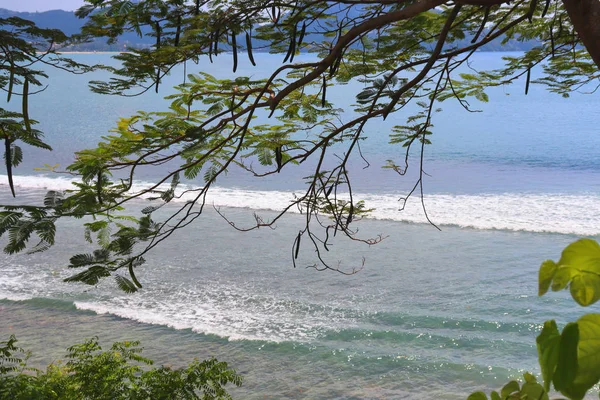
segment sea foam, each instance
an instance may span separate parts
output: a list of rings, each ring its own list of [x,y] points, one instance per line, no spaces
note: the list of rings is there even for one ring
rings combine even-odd
[[[369,214],[370,218],[413,223],[427,223],[425,209],[431,221],[437,225],[446,225],[485,230],[489,229],[554,233],[593,236],[600,234],[600,196],[588,193],[574,194],[541,193],[455,194],[426,193],[422,202],[418,195],[414,195],[405,202],[401,193],[354,193],[354,199],[365,201],[366,208],[373,209]],[[297,197],[303,195],[303,191],[253,190],[220,187],[216,186],[211,188],[206,199],[208,204],[218,207],[233,207],[260,210],[281,211]],[[27,198],[33,195],[30,191],[74,189],[70,179],[65,177],[29,176],[19,176],[16,180],[19,188]],[[191,192],[173,200],[173,202],[189,202],[198,194]],[[150,186],[149,182],[136,182],[132,188],[132,194]],[[180,185],[180,190],[192,189],[190,185]],[[0,182],[6,182],[5,176],[0,175]],[[290,212],[299,212],[296,207],[291,207]]]

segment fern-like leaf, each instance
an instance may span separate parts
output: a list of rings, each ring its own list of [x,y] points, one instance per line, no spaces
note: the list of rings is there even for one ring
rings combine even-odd
[[[118,275],[115,278],[117,285],[120,289],[126,293],[134,293],[138,291],[138,289],[136,285],[130,280],[122,276]]]
[[[101,278],[110,276],[110,272],[104,267],[97,265],[91,267],[84,271],[64,279],[65,282],[81,282],[90,285],[94,285],[98,283]]]

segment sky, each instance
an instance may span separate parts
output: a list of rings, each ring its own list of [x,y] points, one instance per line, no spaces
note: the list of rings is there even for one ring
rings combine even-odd
[[[0,0],[0,8],[23,12],[24,11],[28,12],[43,11],[59,9],[72,11],[84,4],[84,0]]]

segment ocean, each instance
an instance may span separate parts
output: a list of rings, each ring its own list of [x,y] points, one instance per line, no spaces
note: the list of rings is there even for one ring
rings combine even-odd
[[[41,366],[64,357],[64,348],[95,335],[105,344],[118,340],[141,340],[146,354],[159,362],[180,367],[193,359],[214,356],[228,363],[244,376],[243,387],[230,389],[235,399],[464,399],[471,391],[498,389],[527,370],[539,375],[535,338],[545,320],[556,319],[561,325],[585,313],[564,291],[537,298],[537,271],[543,259],[558,259],[562,248],[580,237],[600,237],[600,138],[597,124],[600,95],[575,92],[568,100],[534,85],[525,97],[524,82],[489,90],[490,104],[470,103],[483,112],[469,113],[450,100],[441,104],[443,111],[435,116],[432,144],[425,148],[424,202],[429,216],[441,231],[426,222],[419,197],[412,197],[402,212],[400,200],[414,183],[414,174],[402,177],[382,167],[387,159],[403,160],[403,148],[388,143],[389,128],[411,114],[409,109],[367,127],[368,138],[360,146],[371,167],[366,169],[359,158],[352,160],[353,195],[375,211],[357,224],[364,237],[381,235],[386,238],[374,247],[337,240],[328,256],[332,263],[348,269],[364,267],[352,276],[305,268],[315,260],[311,248],[302,249],[297,268],[292,268],[291,251],[293,240],[304,222],[301,215],[293,212],[278,222],[276,228],[239,233],[214,211],[213,206],[240,225],[251,224],[255,212],[268,219],[302,191],[307,170],[302,168],[261,180],[234,169],[210,191],[204,216],[152,252],[137,274],[145,288],[134,295],[123,294],[111,280],[92,286],[64,283],[70,255],[91,249],[82,238],[81,220],[60,221],[57,246],[42,254],[0,255],[0,341],[17,334],[21,346],[33,350],[32,364]],[[90,94],[85,84],[91,77],[53,71],[48,89],[31,99],[31,117],[39,121],[53,152],[25,148],[24,163],[14,171],[18,202],[41,203],[45,191],[70,188],[70,177],[34,171],[45,164],[67,166],[73,159],[73,152],[96,144],[116,123],[117,118],[140,110],[159,111],[169,104],[162,99],[183,77],[179,70],[164,82],[161,96],[151,93],[129,99]],[[223,54],[211,65],[205,60],[187,66],[187,73],[205,71],[226,78],[232,61]],[[238,75],[264,76],[281,57],[261,53],[256,68],[240,61]],[[330,102],[348,108],[360,82],[330,88]],[[476,53],[473,66],[483,70],[501,65],[503,53]],[[107,54],[73,55],[78,61],[111,62]],[[12,203],[5,175],[0,175],[0,202]],[[141,188],[157,176],[144,171],[135,185]],[[156,217],[165,216],[176,204],[161,208]],[[131,206],[138,210],[149,203],[141,200]]]

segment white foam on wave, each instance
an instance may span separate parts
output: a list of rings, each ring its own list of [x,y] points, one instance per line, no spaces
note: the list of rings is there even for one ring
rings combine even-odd
[[[504,193],[500,194],[425,194],[425,205],[428,215],[436,225],[452,225],[477,229],[491,229],[569,234],[592,236],[600,234],[600,196],[588,194],[569,194],[541,193],[533,194]],[[218,207],[234,207],[278,211],[287,207],[300,192],[281,191],[273,190],[267,191],[212,187],[207,197],[207,202]],[[412,196],[401,211],[402,203],[400,194],[386,194],[354,193],[354,199],[365,200],[366,207],[374,209],[370,214],[371,218],[423,224],[427,222],[419,196]],[[63,177],[53,178],[42,176],[20,176],[17,181],[20,187],[28,189],[66,190],[72,188],[71,180]],[[196,195],[193,191],[173,200],[175,202],[186,202],[192,200]],[[133,192],[147,188],[151,183],[139,182],[133,186]],[[185,185],[181,185],[180,190],[191,189]],[[298,212],[297,207],[291,207],[290,212]],[[4,181],[4,177],[0,175],[0,182]]]
[[[134,297],[115,293],[110,299],[89,301],[76,301],[75,306],[79,309],[92,311],[101,314],[108,314],[148,324],[167,326],[178,330],[189,329],[193,332],[219,336],[231,341],[242,340],[257,340],[273,342],[295,341],[309,342],[317,338],[322,333],[343,320],[345,324],[351,324],[352,320],[344,312],[329,308],[318,307],[308,312],[305,305],[296,302],[259,293],[242,285],[222,283],[215,284],[205,283],[198,286],[192,285],[175,290],[162,284],[158,287],[146,286],[147,290],[139,293]]]

